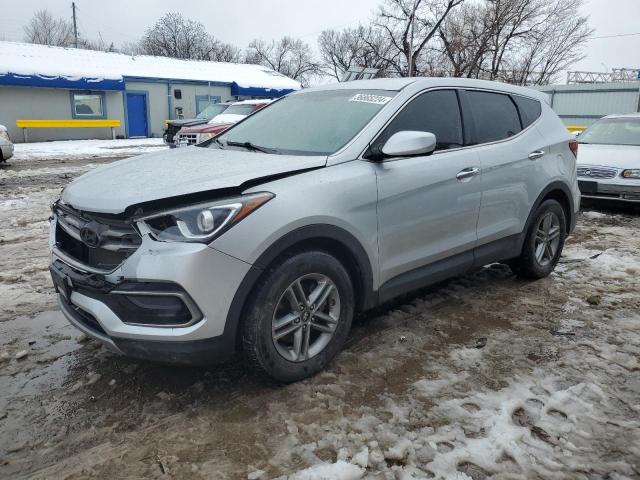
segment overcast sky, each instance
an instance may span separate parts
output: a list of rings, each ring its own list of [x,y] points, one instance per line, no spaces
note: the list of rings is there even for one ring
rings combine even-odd
[[[117,44],[138,39],[145,29],[164,13],[178,10],[188,17],[201,21],[213,35],[224,41],[232,43],[244,48],[251,39],[258,37],[269,39],[287,35],[302,38],[314,47],[319,33],[326,28],[339,29],[367,21],[378,5],[379,0],[172,0],[76,0],[79,30],[86,38],[101,38]],[[606,36],[640,32],[640,0],[587,0],[583,13],[590,15],[590,24],[596,31],[594,36]],[[626,37],[594,39],[590,41],[587,51],[587,58],[571,69],[577,70],[607,70],[616,67],[640,68],[640,35]],[[35,10],[47,7],[54,15],[71,17],[71,0],[0,0],[0,39],[22,41],[23,28]]]

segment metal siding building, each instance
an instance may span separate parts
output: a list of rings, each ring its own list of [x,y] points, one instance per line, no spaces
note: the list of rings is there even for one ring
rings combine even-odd
[[[0,42],[0,124],[6,126],[12,139],[17,142],[23,141],[23,135],[28,132],[28,141],[41,141],[71,139],[109,139],[113,134],[123,137],[162,137],[166,119],[193,118],[210,103],[251,98],[275,98],[301,88],[298,82],[265,67],[255,65],[172,59],[164,57],[132,56],[121,54],[11,42]],[[15,124],[19,120],[56,120],[66,128],[28,128],[26,132]],[[76,120],[112,120],[120,123],[113,131],[108,127],[75,128]]]
[[[550,104],[555,111],[567,126],[582,126],[587,127],[603,116],[613,114],[631,113],[640,111],[640,82],[629,82],[627,83],[602,83],[586,84],[552,85],[537,87],[535,89],[549,94]]]

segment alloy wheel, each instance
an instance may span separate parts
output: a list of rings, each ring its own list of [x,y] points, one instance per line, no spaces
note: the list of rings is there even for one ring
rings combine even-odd
[[[312,273],[300,277],[293,282],[289,286],[282,294],[276,306],[272,319],[272,338],[277,351],[281,356],[290,361],[297,362],[305,361],[320,353],[327,346],[334,334],[340,320],[340,296],[338,290],[332,280],[324,274]]]
[[[536,235],[534,243],[535,257],[539,265],[544,266],[548,265],[554,260],[560,245],[561,237],[560,239],[561,232],[559,216],[553,212],[548,212],[541,217],[536,228]]]

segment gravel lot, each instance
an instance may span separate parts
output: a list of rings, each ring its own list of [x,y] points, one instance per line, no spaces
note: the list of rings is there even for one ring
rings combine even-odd
[[[208,369],[170,368],[114,356],[67,324],[56,309],[47,269],[46,239],[48,204],[70,179],[97,164],[113,160],[123,152],[89,157],[61,152],[55,158],[21,157],[0,171],[0,478],[158,478],[219,479],[287,477],[301,479],[340,478],[407,479],[411,478],[482,479],[640,479],[640,214],[628,210],[583,211],[557,271],[550,278],[535,282],[517,280],[506,267],[497,264],[401,299],[358,319],[344,352],[318,377],[283,388],[248,372],[237,362]]]

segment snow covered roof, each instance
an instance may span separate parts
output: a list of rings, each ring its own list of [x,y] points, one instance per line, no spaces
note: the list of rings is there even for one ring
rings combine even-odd
[[[232,86],[232,95],[263,95],[267,92],[272,92],[275,97],[301,88],[300,83],[268,68],[258,65],[175,59],[166,57],[142,56],[132,56],[123,54],[13,42],[0,41],[0,84],[69,88],[89,88],[111,90],[124,90],[124,78],[128,77],[224,83]]]

